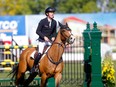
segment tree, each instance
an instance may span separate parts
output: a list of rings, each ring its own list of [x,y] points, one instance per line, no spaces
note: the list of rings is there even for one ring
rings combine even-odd
[[[58,8],[58,12],[63,13],[80,13],[93,12],[98,12],[99,10],[97,7],[96,0],[63,0],[59,2]],[[64,3],[65,3],[65,4],[64,5]]]
[[[44,13],[46,7],[47,8],[49,6],[55,7],[57,11],[55,12],[58,13],[93,13],[102,11],[105,12],[115,12],[116,10],[116,0],[4,0],[0,0],[0,15],[20,15],[35,14],[39,14]],[[106,5],[102,4],[105,3],[107,1],[107,4]],[[104,10],[106,11],[103,11]]]
[[[103,12],[116,12],[116,0],[97,0],[98,4],[98,8],[100,8],[100,11]]]
[[[87,3],[83,6],[82,11],[83,13],[87,12],[85,13],[90,13],[93,12],[91,13],[95,12],[99,12],[100,10],[97,6],[95,2],[91,1]]]
[[[37,12],[40,13],[44,13],[45,9],[49,6],[56,7],[52,4],[54,4],[54,0],[37,0],[38,5],[37,8],[38,6],[37,10],[38,8]]]
[[[18,14],[18,15],[27,13],[25,14],[31,14],[32,12],[30,9],[29,5],[27,4],[28,0],[0,0],[0,15],[14,15]]]

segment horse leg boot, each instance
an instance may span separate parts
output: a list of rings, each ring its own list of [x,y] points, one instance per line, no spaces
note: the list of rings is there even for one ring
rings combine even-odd
[[[33,66],[30,73],[34,73],[37,72],[38,74],[38,69],[36,70],[37,67],[36,67],[41,57],[41,53],[38,53],[38,54],[35,59],[34,62]]]
[[[28,87],[29,85],[37,75],[37,73],[33,73],[35,74],[30,74],[28,78],[28,79],[25,80],[24,85],[23,87]]]

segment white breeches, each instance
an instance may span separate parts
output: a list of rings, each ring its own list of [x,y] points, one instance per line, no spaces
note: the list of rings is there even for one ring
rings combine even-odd
[[[38,51],[38,52],[42,54],[43,52],[44,47],[47,45],[49,45],[50,47],[51,43],[49,42],[39,42]]]

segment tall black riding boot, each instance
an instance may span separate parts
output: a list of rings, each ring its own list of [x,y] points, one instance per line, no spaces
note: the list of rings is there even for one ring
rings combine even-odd
[[[38,54],[35,59],[34,62],[33,66],[30,73],[33,73],[38,72],[38,68],[36,71],[36,67],[41,57],[41,53],[38,53]]]

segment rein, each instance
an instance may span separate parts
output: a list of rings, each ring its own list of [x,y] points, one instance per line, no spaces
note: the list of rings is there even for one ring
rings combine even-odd
[[[55,62],[48,54],[48,50],[46,53],[46,54],[50,62],[56,65],[57,65],[63,61],[62,57],[58,60],[60,61]],[[69,43],[65,44],[62,42],[58,43],[60,42],[53,42],[52,45],[54,44],[58,44],[58,45],[60,49],[60,45],[64,50],[66,47]],[[67,38],[62,34],[62,33],[61,31],[61,35],[66,39],[65,42],[68,42],[72,34]],[[60,50],[59,49],[59,51],[60,51]],[[59,54],[59,53],[58,52],[58,54]],[[63,54],[63,53],[62,52],[62,54]]]
[[[58,62],[55,62],[48,54],[48,52],[46,52],[46,54],[50,62],[56,65],[57,65],[63,61],[62,58],[62,56]],[[62,41],[61,43],[55,42],[52,43],[54,44],[58,44],[58,46],[60,46],[64,49],[65,49],[65,45],[64,47]]]

